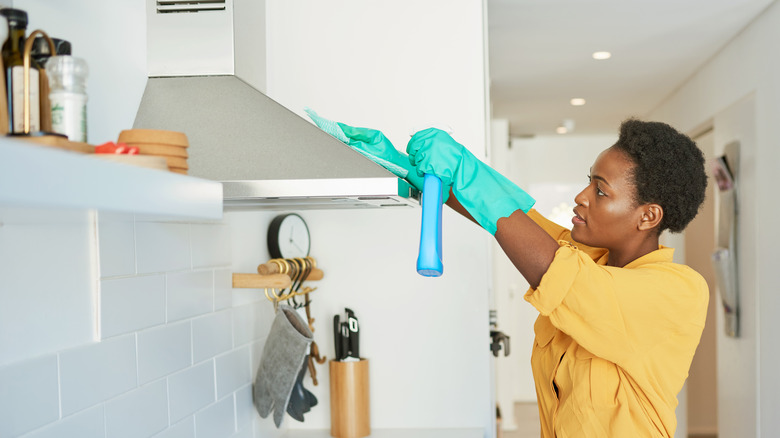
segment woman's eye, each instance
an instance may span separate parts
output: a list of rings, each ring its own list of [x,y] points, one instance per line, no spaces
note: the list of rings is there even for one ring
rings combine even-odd
[[[600,196],[606,196],[604,192],[599,188],[597,186],[597,195]]]

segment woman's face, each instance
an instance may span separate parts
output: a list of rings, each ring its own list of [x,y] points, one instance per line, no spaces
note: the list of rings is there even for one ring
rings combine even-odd
[[[608,148],[599,155],[591,168],[589,185],[575,197],[576,206],[574,210],[575,215],[572,219],[572,238],[576,241],[590,246],[611,249],[620,248],[637,230],[637,226],[642,216],[640,206],[635,203],[635,187],[631,175],[634,164],[623,151],[613,148]]]

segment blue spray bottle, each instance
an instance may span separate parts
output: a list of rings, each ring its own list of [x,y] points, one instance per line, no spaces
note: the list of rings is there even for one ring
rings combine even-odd
[[[442,250],[442,212],[443,196],[441,179],[434,175],[425,173],[422,197],[422,212],[420,244],[417,262],[417,272],[421,275],[428,277],[437,277],[443,275]]]

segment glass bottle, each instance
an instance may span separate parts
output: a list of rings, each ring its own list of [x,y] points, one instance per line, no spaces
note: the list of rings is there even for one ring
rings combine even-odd
[[[51,56],[47,61],[45,67],[49,83],[49,97],[51,108],[52,129],[55,133],[64,134],[72,141],[87,142],[87,121],[86,106],[87,102],[86,83],[88,72],[88,65],[83,59],[68,55]]]
[[[60,55],[71,55],[71,47],[68,41],[56,38],[47,38],[42,35],[38,35],[34,40],[31,47],[31,55],[32,59],[40,67],[45,66],[47,61],[51,56]],[[39,77],[40,85],[40,122],[41,130],[47,133],[52,133],[52,111],[50,99],[50,82],[45,69],[41,68]],[[52,53],[52,44],[54,47],[54,53]]]
[[[8,20],[9,36],[2,47],[2,56],[5,68],[6,92],[8,100],[9,132],[14,133],[24,133],[24,63],[23,54],[28,17],[26,11],[10,8],[2,8],[0,12]],[[39,80],[39,72],[37,64],[31,61],[30,66],[29,95],[30,109],[30,117],[29,132],[40,131]]]

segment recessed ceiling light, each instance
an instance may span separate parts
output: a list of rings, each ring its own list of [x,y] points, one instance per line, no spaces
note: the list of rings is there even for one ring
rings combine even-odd
[[[586,101],[584,98],[573,98],[570,100],[570,104],[574,106],[580,106],[585,105]]]
[[[610,58],[611,57],[611,53],[606,51],[597,51],[599,52],[594,52],[592,55],[593,59],[600,60],[605,60]]]

